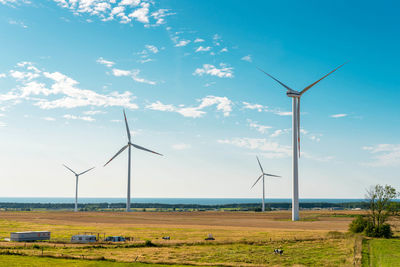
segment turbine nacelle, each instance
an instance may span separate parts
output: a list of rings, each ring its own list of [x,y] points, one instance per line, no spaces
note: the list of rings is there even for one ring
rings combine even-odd
[[[301,93],[297,91],[293,90],[288,90],[286,93],[288,97],[295,97],[299,98],[301,97]]]

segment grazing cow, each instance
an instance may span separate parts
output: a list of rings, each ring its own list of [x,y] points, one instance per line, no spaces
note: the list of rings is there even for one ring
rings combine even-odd
[[[164,237],[161,238],[165,240],[170,240],[170,236],[166,236]]]
[[[281,254],[283,254],[283,250],[281,249],[274,249],[274,253],[277,254],[283,255]]]

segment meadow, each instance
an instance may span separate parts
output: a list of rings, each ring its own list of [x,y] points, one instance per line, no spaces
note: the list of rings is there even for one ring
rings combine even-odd
[[[45,230],[51,231],[52,242],[22,243],[0,241],[0,264],[11,266],[8,262],[21,261],[21,267],[25,261],[28,265],[45,266],[41,262],[54,262],[58,266],[69,263],[73,266],[117,266],[121,265],[142,266],[139,264],[175,265],[179,264],[192,265],[227,266],[361,266],[362,254],[364,266],[384,266],[382,265],[364,265],[368,262],[382,260],[379,255],[385,245],[373,240],[364,240],[359,236],[347,234],[348,224],[360,211],[303,211],[301,215],[302,221],[290,222],[290,211],[278,211],[261,213],[249,212],[134,212],[130,213],[116,212],[83,212],[77,213],[61,211],[32,211],[30,212],[1,212],[0,221],[0,238],[9,237],[9,233],[14,231]],[[133,241],[121,243],[72,244],[68,243],[71,236],[83,232],[99,233],[100,237],[111,235],[119,235],[132,237]],[[283,255],[277,255],[272,252],[277,248],[285,250]],[[207,234],[212,234],[216,240],[206,241]],[[172,240],[163,240],[162,236],[170,236]],[[365,251],[366,243],[372,249]],[[390,263],[390,259],[385,259]]]

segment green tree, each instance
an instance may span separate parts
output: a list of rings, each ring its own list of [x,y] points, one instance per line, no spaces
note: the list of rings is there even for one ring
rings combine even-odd
[[[366,197],[367,201],[368,199],[370,212],[369,215],[370,221],[375,229],[379,229],[387,220],[389,216],[394,214],[396,212],[395,205],[392,200],[396,198],[398,195],[395,188],[388,185],[383,186],[378,184],[373,186],[367,191]]]

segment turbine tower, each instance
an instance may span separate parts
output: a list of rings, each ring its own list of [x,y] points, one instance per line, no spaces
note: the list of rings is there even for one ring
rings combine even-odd
[[[78,210],[77,202],[78,200],[78,182],[79,176],[84,174],[95,168],[96,167],[93,167],[81,173],[79,173],[79,174],[74,171],[70,168],[63,164],[63,166],[69,170],[73,173],[75,174],[76,178],[76,188],[75,201],[75,205],[74,212],[77,212]]]
[[[130,194],[131,185],[130,187],[131,175],[131,147],[132,147],[149,152],[162,156],[162,154],[153,151],[140,146],[135,144],[131,143],[131,137],[129,128],[126,117],[125,110],[123,110],[128,140],[128,143],[117,152],[104,166],[104,167],[109,163],[127,148],[128,148],[128,174],[127,191],[126,212],[130,212],[130,204],[131,198],[130,199],[131,192]]]
[[[257,156],[256,157],[261,170],[261,174],[262,173],[258,178],[251,188],[253,188],[258,182],[262,177],[263,186],[263,190],[262,205],[262,210],[264,213],[265,209],[265,176],[278,177],[282,177],[280,176],[269,174],[264,172],[261,164]]]
[[[347,63],[345,63],[336,68],[318,80],[304,88],[303,90],[297,91],[292,89],[261,69],[258,69],[274,80],[287,89],[286,95],[292,98],[292,144],[293,152],[292,156],[293,176],[293,182],[292,213],[292,220],[295,221],[299,220],[299,204],[298,181],[298,159],[300,156],[300,100],[302,95],[312,87],[325,78]]]

